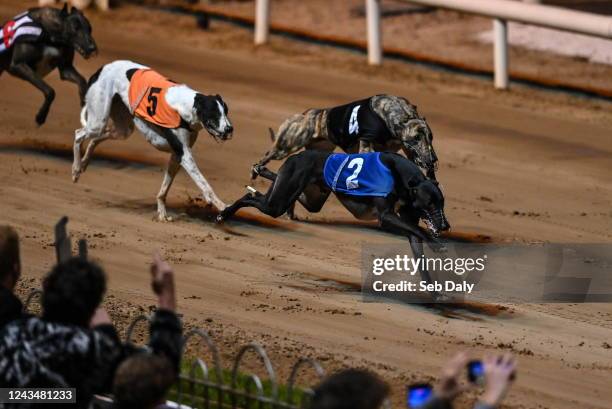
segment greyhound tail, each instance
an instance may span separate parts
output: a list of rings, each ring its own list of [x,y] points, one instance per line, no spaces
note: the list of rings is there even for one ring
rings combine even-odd
[[[86,127],[87,123],[87,104],[85,104],[82,109],[80,115],[80,120],[82,127]]]

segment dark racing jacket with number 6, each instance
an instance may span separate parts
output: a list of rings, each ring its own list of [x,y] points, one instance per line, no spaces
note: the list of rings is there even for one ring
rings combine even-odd
[[[331,108],[328,113],[327,124],[330,141],[340,147],[345,151],[353,146],[363,140],[375,144],[383,145],[393,138],[386,124],[382,118],[376,114],[371,105],[372,96],[369,98],[353,102],[337,107]]]

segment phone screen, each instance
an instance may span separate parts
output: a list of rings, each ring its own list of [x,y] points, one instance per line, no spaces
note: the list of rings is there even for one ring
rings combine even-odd
[[[484,376],[484,364],[480,361],[470,361],[467,366],[468,372],[468,378],[470,382],[475,383],[479,383],[483,380]]]
[[[432,387],[427,384],[419,384],[408,387],[407,396],[407,407],[410,409],[416,409],[422,407],[430,398],[432,394]]]

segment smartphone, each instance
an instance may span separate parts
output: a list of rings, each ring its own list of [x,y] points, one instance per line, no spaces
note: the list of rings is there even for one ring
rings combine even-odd
[[[471,383],[476,384],[481,384],[484,382],[484,378],[485,374],[483,362],[478,360],[472,360],[467,365],[467,372],[468,379]]]
[[[422,407],[428,402],[431,397],[433,393],[433,389],[431,385],[427,384],[413,384],[407,388],[407,407],[410,409],[417,409]]]

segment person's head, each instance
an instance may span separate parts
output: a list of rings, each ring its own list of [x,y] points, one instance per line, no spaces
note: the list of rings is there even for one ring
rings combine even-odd
[[[104,271],[95,263],[79,258],[72,258],[66,262],[56,265],[43,281],[43,293],[42,300],[43,316],[45,320],[87,327],[95,311],[102,301],[106,288],[106,279]]]
[[[354,369],[349,369],[335,373],[327,378],[315,388],[313,398],[311,404],[311,409],[379,409],[389,394],[389,386],[375,374],[366,370]]]
[[[17,232],[11,226],[0,226],[0,286],[12,291],[14,288],[21,274],[21,269],[19,245],[19,240]]]
[[[169,360],[164,357],[147,353],[141,353],[132,356],[122,362],[115,374],[113,387],[113,391],[115,402],[118,408],[133,409],[150,409],[155,407],[160,404],[164,403],[166,394],[174,382],[176,377],[173,367]]]

